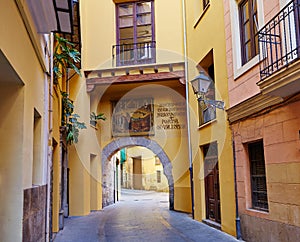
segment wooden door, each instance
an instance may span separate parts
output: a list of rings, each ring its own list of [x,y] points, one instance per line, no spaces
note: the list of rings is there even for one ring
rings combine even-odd
[[[215,222],[220,223],[221,223],[220,202],[219,176],[218,161],[216,149],[209,149],[209,151],[207,150],[205,157],[205,185],[206,207],[206,218]]]
[[[133,188],[135,189],[139,189],[139,190],[143,189],[142,180],[142,162],[141,157],[136,157],[138,158],[133,158]]]

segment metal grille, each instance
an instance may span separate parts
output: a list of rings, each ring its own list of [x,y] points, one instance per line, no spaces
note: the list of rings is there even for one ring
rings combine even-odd
[[[257,141],[259,142],[252,143],[248,145],[249,156],[250,164],[251,181],[252,201],[252,205],[254,209],[260,209],[258,210],[268,211],[268,203],[267,192],[266,179],[265,166],[264,155],[263,142],[261,141]]]
[[[149,42],[135,43],[130,44],[114,45],[112,50],[113,62],[116,61],[116,65],[119,66],[133,65],[140,64],[144,64],[155,63],[155,48],[156,44],[154,40]]]
[[[300,20],[300,0],[292,0],[272,19],[259,31],[258,36],[260,56],[261,63],[260,64],[260,76],[261,80],[262,80],[292,63],[294,61],[299,59],[300,44],[300,30],[299,26]]]

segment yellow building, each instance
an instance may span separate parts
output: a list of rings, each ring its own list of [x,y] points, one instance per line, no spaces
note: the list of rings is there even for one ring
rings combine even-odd
[[[195,96],[191,87],[189,89],[189,100],[191,109],[190,113],[192,150],[193,156],[194,211],[196,219],[220,228],[225,232],[234,235],[236,234],[235,220],[235,210],[234,167],[231,134],[227,120],[227,116],[225,111],[214,106],[214,100],[219,100],[225,102],[225,110],[228,106],[228,93],[225,42],[225,32],[223,16],[224,12],[222,1],[212,0],[210,1],[186,1],[186,20],[188,69],[188,78],[191,82],[202,70],[212,81],[207,91],[202,95],[201,100],[197,101],[197,97]]]
[[[1,14],[0,67],[0,96],[1,102],[0,109],[3,114],[0,119],[0,152],[1,156],[0,165],[0,189],[1,193],[0,208],[0,227],[1,241],[49,241],[52,231],[58,231],[58,219],[62,206],[62,175],[61,171],[64,158],[60,127],[62,118],[61,114],[62,100],[61,91],[67,91],[65,72],[61,80],[55,82],[52,70],[53,51],[54,39],[50,33],[53,31],[66,34],[72,32],[69,19],[57,19],[63,10],[70,17],[73,12],[65,5],[57,6],[51,1],[1,1]]]
[[[122,175],[120,178],[121,182],[123,188],[133,189],[150,190],[162,192],[168,192],[168,181],[163,172],[163,167],[158,157],[150,150],[146,148],[137,146],[135,147],[131,147],[126,149],[126,160],[123,166]]]
[[[0,109],[3,115],[0,119],[0,150],[1,154],[0,171],[0,232],[2,241],[49,241],[53,234],[63,229],[63,217],[87,215],[93,210],[98,210],[114,202],[114,187],[110,183],[113,173],[112,157],[121,149],[139,146],[149,149],[161,163],[160,172],[165,174],[170,208],[178,211],[193,212],[198,221],[214,222],[226,232],[235,235],[235,208],[231,138],[224,110],[212,110],[202,103],[198,104],[187,81],[196,77],[199,68],[207,72],[214,81],[210,98],[224,101],[226,107],[228,102],[225,61],[225,43],[222,5],[219,1],[211,1],[204,7],[196,1],[187,1],[186,12],[183,0],[146,1],[108,0],[73,1],[72,6],[54,1],[15,0],[11,1],[1,1],[0,80]],[[62,73],[58,78],[54,73],[55,47],[58,42],[53,36],[53,31],[73,42],[81,53],[81,77],[71,70],[58,65]],[[69,114],[86,124],[86,129],[79,130],[78,142],[68,143],[70,128],[65,124],[71,120],[67,118],[64,106],[66,100],[74,107]],[[91,112],[104,114],[107,120],[89,124]],[[57,19],[65,14],[69,15],[66,22]],[[213,191],[213,202],[208,203],[211,194],[207,191]],[[191,167],[194,171],[193,187],[191,181]],[[187,101],[189,101],[190,111],[187,116]]]
[[[89,122],[90,112],[104,113],[107,118],[104,122],[99,122],[96,126],[91,126],[81,132],[79,142],[69,149],[70,186],[69,195],[69,210],[71,215],[86,215],[92,210],[97,210],[113,202],[113,188],[107,185],[112,173],[109,167],[109,160],[120,149],[130,146],[141,146],[146,147],[159,157],[163,165],[168,181],[170,196],[170,209],[191,212],[191,194],[188,169],[189,165],[188,159],[185,96],[183,41],[182,35],[183,29],[181,1],[146,1],[142,2],[116,1],[107,0],[103,1],[80,1],[82,37],[82,69],[84,73],[79,82],[70,82],[70,96],[76,107],[76,111],[85,123]],[[172,5],[167,18],[165,10]]]

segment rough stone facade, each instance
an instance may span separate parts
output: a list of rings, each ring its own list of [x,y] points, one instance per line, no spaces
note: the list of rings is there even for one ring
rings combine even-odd
[[[110,186],[110,176],[106,174],[112,173],[112,171],[106,169],[109,169],[109,161],[113,154],[123,148],[133,146],[140,146],[145,147],[152,151],[160,160],[163,166],[164,173],[167,178],[169,186],[169,206],[170,210],[174,210],[174,184],[172,172],[172,165],[169,159],[166,154],[163,150],[158,144],[158,143],[152,140],[142,137],[126,137],[120,138],[115,140],[110,143],[103,149],[102,154],[102,168],[103,186],[102,184],[103,190],[103,206],[106,206],[112,203],[114,198],[113,186]]]
[[[41,242],[45,241],[46,235],[45,228],[46,228],[45,224],[46,218],[46,205],[47,189],[47,185],[43,185],[45,186],[40,186],[24,190],[23,218],[23,242]]]
[[[299,227],[279,222],[256,217],[243,214],[241,217],[241,228],[244,241],[251,242],[263,242],[267,241],[278,242],[293,242],[300,241],[300,229]]]

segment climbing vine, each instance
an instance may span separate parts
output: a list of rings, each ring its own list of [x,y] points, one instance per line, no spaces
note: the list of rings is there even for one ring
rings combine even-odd
[[[75,71],[79,75],[81,75],[79,68],[75,65],[80,62],[80,52],[76,49],[74,44],[63,38],[58,35],[55,35],[56,45],[54,49],[53,60],[53,68],[55,83],[58,84],[58,78],[61,78],[67,69],[71,69]],[[74,106],[73,101],[69,98],[69,94],[60,90],[62,98],[62,118],[61,123],[66,129],[67,136],[66,137],[67,144],[72,144],[78,142],[79,133],[79,129],[86,129],[85,123],[79,121],[80,116],[74,112]]]

